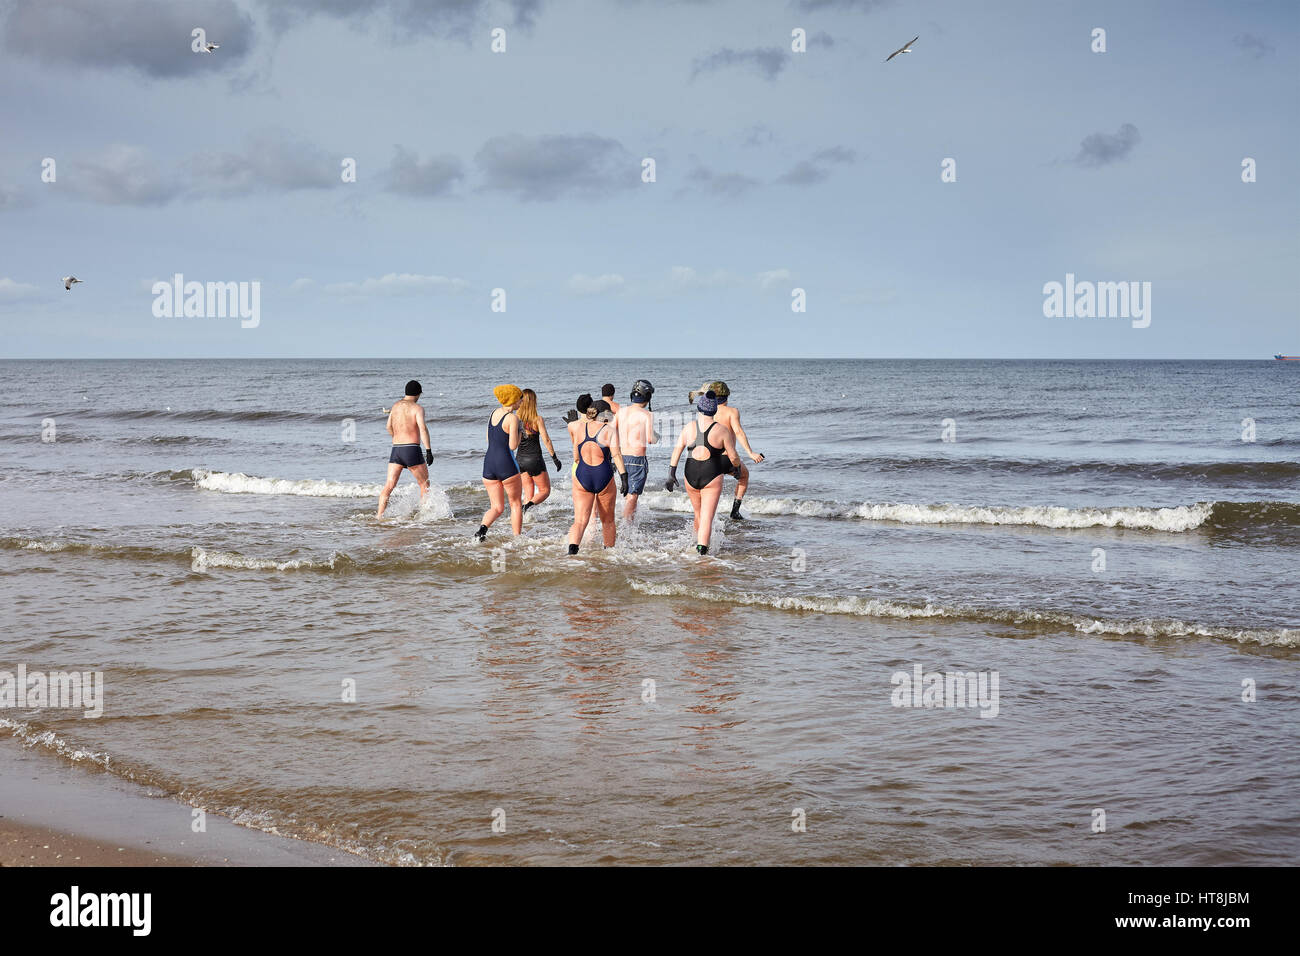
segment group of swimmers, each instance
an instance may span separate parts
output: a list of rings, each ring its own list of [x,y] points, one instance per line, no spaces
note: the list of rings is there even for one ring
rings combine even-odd
[[[631,388],[627,405],[615,401],[615,386],[605,383],[597,400],[584,392],[564,419],[572,445],[574,520],[568,535],[568,554],[576,554],[594,510],[600,518],[604,547],[612,547],[616,543],[614,478],[618,477],[618,492],[625,496],[623,520],[631,522],[648,478],[647,446],[658,442],[651,403],[655,388],[649,381],[640,378]],[[499,406],[489,417],[482,477],[490,503],[473,538],[482,541],[509,504],[512,533],[521,534],[524,513],[550,496],[551,486],[541,449],[544,445],[558,473],[563,466],[538,409],[536,392],[505,383],[492,392]],[[737,485],[730,518],[743,521],[740,510],[750,477],[737,449],[738,444],[756,465],[765,459],[751,449],[737,411],[728,404],[730,391],[725,382],[714,381],[688,393],[697,418],[685,424],[673,448],[665,491],[676,489],[678,464],[685,454],[685,488],[693,505],[697,553],[708,553],[713,520],[721,497],[723,475],[735,474]],[[378,517],[382,517],[403,468],[410,470],[419,484],[422,499],[428,490],[428,469],[433,457],[423,409],[420,405],[421,384],[413,380],[406,385],[405,397],[389,411],[387,428],[393,439],[386,484],[379,497]]]

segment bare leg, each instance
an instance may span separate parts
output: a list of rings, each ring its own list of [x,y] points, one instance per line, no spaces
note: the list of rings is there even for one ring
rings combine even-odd
[[[505,493],[508,498],[510,506],[510,517],[513,534],[517,536],[521,533],[522,528],[523,512],[521,497],[522,482],[518,474],[501,483],[504,487]]]
[[[379,496],[376,518],[382,518],[387,507],[390,495],[397,485],[403,466],[399,464],[389,462],[387,480]]]
[[[743,460],[739,467],[735,471],[735,476],[737,480],[735,495],[735,499],[738,500],[743,498],[748,488],[750,473]]]
[[[569,545],[579,545],[585,532],[591,517],[595,496],[583,489],[580,484],[575,481],[574,486],[574,521],[571,527],[568,540]]]
[[[521,480],[521,498],[525,503],[532,502],[535,491],[535,485],[533,477],[525,472],[521,472],[520,476]]]
[[[713,521],[722,492],[723,481],[720,475],[699,492],[700,503],[698,512],[697,527],[697,543],[707,546],[710,542]]]
[[[416,479],[419,485],[421,500],[423,501],[429,490],[429,480],[428,469],[426,465],[420,464],[421,465],[411,466],[410,470],[412,474]]]
[[[482,525],[488,528],[505,511],[505,493],[502,482],[484,478],[483,483],[489,496],[490,506],[483,516]]]
[[[615,510],[617,496],[614,482],[612,479],[596,497],[596,505],[601,522],[604,547],[610,547],[614,546],[616,539]]]
[[[698,541],[699,530],[700,526],[701,492],[687,482],[685,486],[692,505],[694,519],[693,528]]]
[[[549,497],[551,490],[551,484],[549,476],[544,470],[533,479],[535,486],[530,500],[536,505],[541,503]]]
[[[629,494],[626,498],[624,506],[624,518],[626,522],[631,522],[635,516],[639,495],[633,494]]]

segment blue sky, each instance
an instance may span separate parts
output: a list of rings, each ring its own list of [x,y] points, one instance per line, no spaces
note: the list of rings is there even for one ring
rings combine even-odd
[[[1021,2],[802,0],[764,2],[299,0],[0,0],[0,318],[4,357],[515,356],[1254,358],[1300,353],[1300,184],[1296,181],[1299,5],[1291,2]],[[227,318],[155,318],[150,284],[180,272],[190,281],[261,282],[261,323],[253,329]],[[1079,280],[1151,282],[1152,321],[1044,318],[1042,286],[1070,273]],[[191,29],[202,26],[219,51],[191,53]],[[794,27],[810,36],[807,53],[790,52]],[[57,182],[40,181],[43,157],[56,159]],[[356,159],[357,183],[340,181],[343,158]],[[1241,182],[1242,158],[1256,159],[1257,182]],[[913,52],[883,63],[885,56],[919,33]],[[642,158],[655,158],[657,182],[641,182]],[[957,182],[940,182],[940,163],[955,158]],[[506,53],[490,51],[492,28],[505,29]],[[806,290],[807,312],[790,311],[793,288]],[[1106,53],[1091,52],[1093,28],[1106,29]],[[495,288],[506,289],[506,312],[490,310]],[[59,278],[71,272],[86,281],[66,293]]]

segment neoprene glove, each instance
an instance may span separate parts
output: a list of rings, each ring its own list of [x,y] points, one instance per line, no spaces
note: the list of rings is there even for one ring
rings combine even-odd
[[[552,457],[555,467],[557,471],[562,471],[562,464],[560,458],[556,455],[553,454]]]
[[[665,482],[664,487],[666,491],[671,492],[674,490],[678,482],[676,474],[676,466],[670,466],[670,476]]]
[[[629,482],[627,472],[625,471],[619,473],[620,483],[620,491],[623,496],[627,496],[629,492]]]
[[[431,466],[433,461],[433,454],[431,449],[426,449],[424,454],[426,466]]]

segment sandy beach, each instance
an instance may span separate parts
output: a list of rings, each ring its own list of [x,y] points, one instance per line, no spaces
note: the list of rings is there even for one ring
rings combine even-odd
[[[66,760],[20,748],[15,741],[0,742],[0,866],[373,866],[372,862],[329,847],[242,827],[209,812],[203,833],[191,830],[192,809],[155,789],[139,787],[105,773],[74,766]]]

